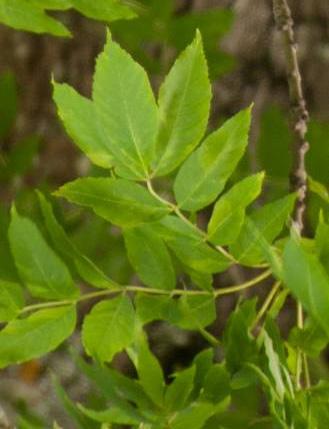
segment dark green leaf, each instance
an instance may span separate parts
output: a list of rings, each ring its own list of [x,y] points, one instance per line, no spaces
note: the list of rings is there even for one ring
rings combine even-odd
[[[91,285],[102,288],[109,288],[113,287],[117,288],[120,286],[106,276],[104,272],[91,261],[88,257],[81,253],[67,235],[63,228],[58,222],[53,212],[52,206],[40,192],[38,192],[38,196],[42,213],[44,218],[47,229],[53,244],[64,257],[68,260],[73,261],[80,276]]]
[[[181,371],[177,374],[172,382],[168,387],[165,394],[165,404],[166,408],[170,411],[177,411],[181,409],[185,406],[188,399],[192,391],[193,387],[195,372],[195,367],[191,365],[191,367]]]
[[[326,333],[329,334],[329,277],[316,255],[309,252],[304,248],[298,238],[293,236],[289,241],[285,248],[283,257],[284,267],[284,277],[287,286],[296,298],[301,302],[304,307],[319,324]]]
[[[9,229],[9,241],[16,265],[22,280],[27,286],[32,295],[38,297],[48,299],[63,299],[74,298],[79,295],[79,290],[74,284],[70,274],[66,266],[53,250],[49,246],[34,223],[30,220],[19,215],[14,207],[12,213],[12,217]]]
[[[163,241],[152,229],[149,225],[142,225],[137,227],[124,230],[124,236],[129,260],[143,282],[148,286],[160,289],[174,289],[176,284],[176,278],[170,255]]]

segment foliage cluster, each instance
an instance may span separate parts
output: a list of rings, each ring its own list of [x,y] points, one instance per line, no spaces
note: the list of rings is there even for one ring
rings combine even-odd
[[[89,210],[121,231],[130,265],[138,277],[136,284],[124,284],[115,280],[73,241],[59,221],[49,197],[37,192],[42,219],[37,222],[21,214],[16,205],[12,206],[7,236],[2,230],[0,253],[7,257],[1,260],[0,295],[0,322],[5,323],[0,333],[0,368],[22,363],[53,351],[76,330],[78,305],[88,300],[98,299],[82,322],[81,339],[86,354],[92,359],[92,364],[73,356],[81,371],[94,381],[100,392],[100,408],[72,403],[60,385],[56,390],[79,428],[108,428],[123,425],[144,429],[306,428],[319,428],[329,424],[328,404],[329,383],[309,373],[308,359],[319,355],[329,340],[329,224],[325,213],[320,212],[314,239],[301,238],[289,224],[297,195],[290,193],[261,206],[253,204],[261,194],[265,173],[261,172],[231,181],[248,145],[252,106],[242,110],[213,132],[206,133],[212,94],[201,34],[197,32],[193,41],[178,57],[166,76],[156,98],[144,69],[108,33],[105,48],[97,59],[91,100],[68,85],[53,82],[55,104],[67,132],[78,147],[97,168],[92,175],[78,179],[59,188],[54,195]],[[188,367],[167,377],[149,346],[145,326],[157,319],[186,330],[201,332],[210,346],[197,355]],[[39,32],[47,31],[63,36],[68,31],[44,13],[45,9],[63,10],[73,7],[91,17],[104,19],[107,5],[110,11],[107,20],[133,17],[128,5],[117,1],[93,3],[75,0],[34,1],[25,3],[32,30]],[[216,300],[227,294],[243,292],[260,284],[270,291],[260,307],[257,298],[242,297],[228,319],[222,338],[215,337],[206,329],[216,318]],[[276,321],[289,296],[301,303],[307,315],[306,323],[293,327],[288,338],[283,339]],[[236,264],[252,269],[255,275],[244,284],[213,288],[213,276],[226,271]],[[14,0],[0,2],[0,19],[18,29],[22,26]],[[124,350],[136,370],[136,378],[129,378],[111,367],[114,356]],[[213,205],[208,224],[202,229],[198,222],[198,212]],[[325,186],[313,180],[310,189],[329,203]],[[82,293],[77,285],[82,282],[95,289]]]

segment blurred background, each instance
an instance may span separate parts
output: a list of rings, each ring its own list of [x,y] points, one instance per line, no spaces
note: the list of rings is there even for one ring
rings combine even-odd
[[[290,161],[289,103],[284,54],[280,37],[274,25],[270,0],[139,0],[139,15],[136,19],[115,21],[110,26],[113,37],[145,67],[156,91],[177,55],[193,38],[196,28],[202,32],[214,92],[209,130],[216,128],[227,118],[253,102],[254,107],[249,149],[236,174],[243,176],[251,172],[266,170],[267,176],[263,200],[270,200],[287,192]],[[0,25],[0,236],[0,260],[6,264],[6,277],[10,271],[11,263],[5,238],[8,220],[8,207],[15,198],[22,212],[39,219],[39,214],[33,189],[38,188],[48,193],[67,181],[86,174],[102,175],[75,147],[65,133],[57,116],[52,98],[51,78],[69,83],[86,96],[90,95],[95,58],[102,49],[105,38],[105,24],[90,20],[73,11],[54,14],[73,32],[70,39],[22,32]],[[0,428],[13,428],[15,419],[19,428],[44,428],[55,419],[66,428],[76,427],[66,417],[62,402],[58,401],[51,374],[55,373],[71,398],[80,401],[97,396],[93,388],[77,369],[69,355],[68,345],[46,358],[0,372]],[[327,185],[329,181],[329,2],[325,0],[291,0],[305,93],[311,117],[308,136],[311,147],[307,160],[309,172],[312,178]],[[116,280],[124,283],[130,281],[133,274],[126,258],[120,233],[101,220],[79,209],[63,209],[57,206],[57,213],[66,229],[79,247]],[[167,373],[187,364],[196,352],[206,345],[198,335],[156,324],[150,327],[151,339]],[[234,305],[234,300],[230,298],[218,302],[218,319],[212,328],[214,335],[220,334],[227,315]],[[308,201],[307,232],[311,235],[319,208],[325,203],[314,196]],[[249,276],[248,271],[233,269],[214,280],[222,285],[240,282]],[[119,357],[116,365],[129,372],[129,366],[124,357]],[[288,308],[282,317],[282,326],[289,325],[291,318]],[[327,371],[325,358],[318,365],[317,371]],[[70,344],[79,350],[78,335]],[[82,311],[88,311],[89,303]],[[203,216],[208,219],[207,210]]]

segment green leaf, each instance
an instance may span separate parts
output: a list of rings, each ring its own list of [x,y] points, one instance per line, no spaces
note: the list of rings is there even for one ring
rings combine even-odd
[[[93,420],[86,416],[82,413],[74,402],[70,399],[65,390],[59,383],[55,378],[55,390],[58,398],[59,398],[62,405],[66,412],[72,419],[75,423],[79,429],[98,429],[99,427]]]
[[[263,250],[260,242],[265,239],[269,245],[279,235],[288,219],[293,209],[296,198],[296,194],[290,194],[273,202],[267,204],[253,212],[249,218],[247,215],[245,223],[237,239],[230,247],[230,251],[241,264],[248,265],[252,265],[259,262],[263,259]],[[257,231],[257,235],[255,237],[255,231]]]
[[[204,237],[191,226],[186,224],[182,219],[174,216],[167,216],[161,222],[151,225],[154,229],[165,241],[168,246],[175,254],[180,261],[186,266],[198,272],[207,273],[213,273],[225,271],[229,266],[231,262],[227,258],[217,251],[213,249],[204,242]]]
[[[82,339],[85,350],[88,354],[96,359],[100,362],[109,362],[113,359],[114,355],[126,348],[133,342],[135,335],[135,315],[133,307],[130,300],[126,295],[122,295],[109,300],[105,300],[95,305],[89,314],[85,317],[82,332]]]
[[[273,346],[273,342],[271,338],[264,330],[262,334],[264,342],[265,352],[268,362],[269,371],[274,381],[276,391],[280,399],[283,400],[285,393],[285,386],[282,375],[281,371],[281,367],[280,360],[278,355],[275,351]]]
[[[81,277],[91,285],[102,288],[117,288],[120,286],[106,276],[104,272],[91,261],[88,257],[81,253],[67,235],[63,228],[58,222],[53,212],[52,206],[40,192],[38,192],[38,196],[41,209],[49,235],[52,240],[53,244],[62,255],[68,260],[73,261],[77,270]]]
[[[129,260],[143,282],[148,286],[160,289],[174,289],[176,284],[176,278],[170,255],[161,237],[154,233],[152,229],[149,225],[142,225],[137,227],[124,230],[124,237]]]
[[[289,342],[292,346],[301,350],[309,356],[314,357],[318,357],[322,351],[327,345],[329,341],[329,338],[327,334],[322,328],[319,323],[314,321],[312,318],[308,318],[303,329],[296,327],[293,328],[289,335]]]
[[[151,352],[144,334],[142,332],[139,336],[134,348],[135,356],[134,362],[138,373],[139,381],[145,392],[154,403],[160,406],[163,406],[164,396],[164,391],[165,383],[162,369],[157,359]]]
[[[64,25],[46,14],[44,8],[40,8],[28,0],[2,0],[0,4],[0,22],[16,29],[30,31],[36,33],[49,33],[56,36],[70,36],[70,32],[66,29]]]
[[[111,406],[109,409],[101,411],[92,410],[85,407],[80,404],[79,403],[78,407],[81,412],[86,416],[92,420],[97,422],[106,423],[112,423],[122,425],[137,425],[143,422],[139,419],[133,418],[126,414],[125,410],[119,409],[121,408]]]
[[[76,298],[79,294],[79,290],[74,284],[70,274],[66,266],[53,250],[49,246],[34,223],[30,219],[22,217],[18,214],[15,208],[13,208],[11,222],[9,228],[9,238],[11,250],[13,254],[17,268],[22,280],[26,285],[33,296],[46,299],[63,299]]]
[[[10,249],[8,237],[8,229],[10,221],[8,212],[4,208],[0,208],[0,262],[0,279],[15,283],[19,283],[19,278],[13,258]]]
[[[101,21],[105,21],[109,23],[116,20],[125,19],[130,19],[135,17],[136,15],[130,7],[120,0],[98,0],[95,2],[91,2],[88,0],[71,0],[73,6],[77,10],[84,15],[90,18]]]
[[[206,400],[216,404],[224,400],[228,395],[229,397],[231,389],[230,386],[230,376],[228,372],[223,364],[213,364],[207,373],[204,379],[202,392],[201,397],[204,400]]]
[[[92,101],[82,96],[71,87],[65,84],[60,84],[54,83],[54,90],[53,97],[57,106],[58,114],[62,121],[67,132],[76,144],[94,164],[104,168],[111,168],[113,164],[113,159],[105,133],[102,132],[102,128],[99,126],[94,104]]]
[[[326,186],[321,183],[317,181],[316,181],[309,176],[308,177],[308,182],[309,190],[320,197],[324,202],[329,203],[329,193]]]
[[[329,275],[329,225],[324,221],[322,213],[319,221],[316,231],[315,239],[316,251],[319,258],[321,262]]]
[[[204,327],[208,326],[215,320],[216,316],[215,299],[211,296],[192,296],[184,295],[175,302],[178,307],[180,316],[177,320],[173,319],[172,323],[183,329],[192,330],[197,330]]]
[[[245,362],[254,362],[258,355],[258,352],[255,340],[249,332],[252,324],[256,316],[256,299],[248,300],[237,306],[235,310],[230,316],[225,329],[223,341],[224,345],[227,368],[232,372],[236,372],[242,367]]]
[[[235,169],[244,152],[248,142],[248,135],[250,126],[251,114],[251,107],[240,112],[232,118],[225,122],[223,126],[218,130],[209,135],[201,146],[184,162],[177,175],[174,185],[174,191],[176,199],[180,208],[185,210],[196,211],[205,207],[215,200],[223,189],[228,179]]]
[[[147,413],[149,409],[153,407],[152,403],[145,393],[142,387],[137,380],[129,378],[114,370],[106,366],[95,363],[91,365],[87,363],[78,356],[77,363],[79,368],[95,385],[101,392],[104,397],[110,401],[111,405],[124,411],[127,417],[136,420],[141,420],[142,415],[135,407],[132,403],[136,404],[140,408],[141,412]]]
[[[7,281],[0,280],[0,322],[6,322],[11,320],[15,318],[19,314],[19,310],[23,308],[24,304],[24,297],[22,289],[19,284]]]
[[[70,306],[56,308],[38,311],[25,319],[15,320],[9,323],[0,333],[0,368],[4,368],[10,364],[24,362],[42,356],[58,347],[65,339],[71,335],[75,327],[76,321],[76,316],[75,307]]]
[[[89,177],[76,180],[61,187],[55,194],[55,195],[64,197],[70,201],[77,204],[92,208],[95,213],[114,224],[125,227],[132,227],[143,223],[155,221],[165,216],[169,212],[169,208],[157,200],[142,186],[124,179],[98,178]]]
[[[259,173],[252,176],[248,177],[234,185],[230,190],[223,195],[215,205],[208,227],[208,233],[207,238],[216,245],[225,245],[230,244],[235,241],[238,236],[244,220],[245,214],[245,208],[259,196],[264,178],[264,173]]]
[[[157,147],[157,158],[155,168],[155,174],[159,176],[167,174],[176,168],[198,144],[203,136],[206,129],[209,113],[211,96],[211,92],[206,61],[204,55],[200,33],[197,33],[195,39],[189,47],[179,56],[160,89],[159,96],[160,125],[159,129]]]
[[[172,298],[167,295],[153,295],[145,293],[138,293],[135,298],[135,304],[136,306],[138,319],[140,320],[143,325],[152,321],[157,320],[176,320],[180,317],[179,312],[177,306],[172,305]]]
[[[137,313],[140,321],[144,324],[156,320],[165,320],[174,325],[182,329],[191,330],[196,330],[210,325],[215,320],[216,316],[215,302],[213,296],[196,296],[184,295],[177,299],[174,299],[169,296],[156,296],[145,294],[139,294],[136,298]]]
[[[11,178],[14,176],[22,176],[32,167],[38,151],[40,141],[39,137],[35,136],[30,136],[25,138],[19,142],[9,151],[4,172]]]
[[[171,423],[171,428],[174,429],[187,429],[185,428],[201,429],[205,423],[216,411],[215,406],[212,404],[205,402],[194,402],[188,407],[176,414]]]
[[[303,248],[302,244],[297,237],[291,237],[284,250],[283,258],[284,278],[287,286],[296,298],[300,301],[304,308],[308,311],[315,321],[317,321],[324,331],[329,335],[329,277],[316,255],[309,252]]]
[[[156,102],[147,76],[143,68],[138,64],[108,36],[108,38],[104,51],[98,58],[94,80],[93,94],[95,105],[96,113],[100,121],[100,125],[107,137],[110,150],[113,155],[117,173],[125,178],[144,179],[149,176],[149,167],[154,155],[158,122],[158,115]]]
[[[197,28],[201,32],[204,42],[205,53],[209,66],[210,77],[215,78],[231,70],[235,62],[232,57],[220,50],[220,41],[230,29],[234,19],[234,15],[232,10],[228,8],[218,7],[214,7],[196,10],[194,9],[187,13],[179,14],[175,13],[171,18],[169,25],[168,37],[170,43],[178,49],[182,49],[191,39]]]
[[[194,397],[199,395],[200,391],[203,387],[205,378],[210,369],[213,365],[214,361],[214,348],[210,348],[204,350],[197,354],[193,360],[193,364],[194,364],[196,369],[194,381],[194,391],[193,393]]]
[[[7,72],[0,75],[0,115],[1,119],[0,126],[0,137],[3,138],[7,136],[13,125],[16,117],[17,111],[17,94],[16,81],[14,75],[11,73]]]
[[[185,406],[188,399],[193,389],[194,385],[195,370],[195,366],[191,366],[191,367],[181,371],[175,375],[175,377],[171,384],[168,386],[165,395],[165,407],[170,411],[177,411],[181,409]]]

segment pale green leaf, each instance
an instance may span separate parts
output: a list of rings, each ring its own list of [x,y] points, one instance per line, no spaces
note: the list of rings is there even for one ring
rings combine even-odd
[[[174,190],[176,199],[180,208],[185,210],[196,211],[205,207],[215,200],[223,189],[228,179],[232,174],[243,154],[247,145],[251,116],[251,109],[249,108],[240,112],[232,118],[225,122],[223,126],[216,131],[209,135],[199,148],[189,156],[180,169],[177,175],[174,185]]]
[[[19,284],[7,281],[0,280],[0,322],[5,322],[9,321],[14,318],[19,314],[19,310],[24,306],[24,297],[22,289]]]
[[[212,216],[208,225],[208,233],[207,238],[216,245],[224,245],[231,244],[238,236],[244,220],[245,212],[245,208],[258,197],[261,191],[262,184],[264,177],[264,173],[258,173],[243,180],[234,185],[231,189],[222,196],[216,204],[213,211]]]
[[[98,267],[88,257],[81,253],[67,235],[64,229],[58,222],[53,212],[52,206],[39,191],[38,195],[41,209],[49,235],[52,240],[53,244],[62,255],[69,261],[73,261],[80,276],[91,285],[102,288],[109,288],[113,287],[118,288],[119,285],[106,276],[106,274]]]
[[[68,85],[54,83],[54,90],[53,97],[57,106],[58,114],[62,121],[67,132],[76,144],[94,164],[104,168],[108,168],[112,167],[113,162],[107,138],[98,123],[94,103],[81,95]]]
[[[326,333],[329,334],[329,276],[320,262],[317,255],[311,253],[304,249],[298,238],[293,236],[285,247],[283,258],[284,278],[287,286],[293,294],[310,314],[319,324]]]
[[[166,246],[163,241],[152,229],[149,225],[142,225],[137,227],[124,230],[124,238],[129,260],[143,282],[148,286],[160,289],[174,289],[176,284],[176,278],[171,258]]]
[[[44,8],[39,7],[28,0],[1,0],[0,5],[0,22],[19,30],[31,31],[35,33],[49,33],[58,36],[69,36],[70,32],[66,29],[64,25],[53,18],[46,14]]]
[[[79,295],[79,290],[74,284],[69,271],[65,264],[49,246],[36,226],[30,219],[20,216],[13,207],[11,222],[9,228],[9,238],[11,250],[13,254],[18,271],[22,280],[26,285],[33,296],[48,299],[61,299],[74,298]]]
[[[273,342],[271,338],[264,330],[262,334],[263,335],[265,351],[268,362],[269,371],[273,378],[275,384],[275,388],[278,395],[281,400],[283,400],[285,393],[285,386],[282,375],[280,366],[281,366],[278,354],[274,351]]]
[[[71,335],[75,327],[76,321],[76,315],[75,308],[70,306],[68,306],[38,311],[25,319],[14,320],[7,325],[0,333],[0,369],[9,365],[9,364],[20,363],[39,357],[57,348],[65,339]]]
[[[55,194],[64,197],[73,203],[92,208],[96,214],[117,225],[125,227],[132,227],[147,222],[155,221],[166,215],[169,211],[168,207],[158,201],[142,186],[124,179],[100,178],[83,178],[67,184],[61,187]]]
[[[114,355],[121,351],[133,342],[135,335],[135,313],[131,301],[126,295],[122,295],[109,300],[105,300],[95,305],[89,314],[85,317],[82,332],[82,339],[84,347],[87,353],[101,362],[109,362],[113,359]]]
[[[125,178],[144,179],[148,177],[150,164],[154,156],[158,119],[157,105],[146,73],[142,67],[138,64],[108,36],[107,42],[103,52],[98,58],[94,80],[93,95],[97,117],[102,128],[108,140],[108,146],[114,158],[117,173]]]
[[[241,263],[247,265],[252,265],[259,262],[263,259],[263,254],[259,241],[264,238],[269,244],[279,235],[286,223],[293,209],[296,198],[296,194],[290,194],[275,201],[267,204],[253,212],[250,216],[251,223],[248,216],[236,241],[230,246],[230,250],[234,257]],[[255,230],[259,238],[255,237]]]
[[[164,175],[172,171],[184,160],[200,141],[204,134],[206,129],[209,114],[211,95],[211,89],[208,77],[207,65],[203,50],[201,37],[198,32],[192,44],[179,56],[160,89],[159,98],[160,123],[157,146],[157,159],[155,167],[155,174],[159,176]]]

